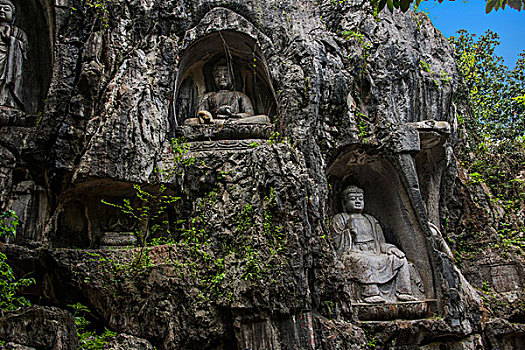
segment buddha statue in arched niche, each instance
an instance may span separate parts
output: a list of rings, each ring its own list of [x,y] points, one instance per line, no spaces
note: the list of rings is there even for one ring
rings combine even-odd
[[[0,0],[0,106],[10,107],[15,109],[24,110],[24,106],[22,92],[22,80],[23,64],[26,59],[27,41],[26,33],[18,27],[14,25],[14,21],[16,10],[14,4],[8,0]]]
[[[244,93],[233,88],[233,70],[224,58],[216,63],[211,70],[212,80],[217,90],[209,92],[200,97],[197,106],[197,115],[184,121],[184,125],[196,125],[217,124],[221,125],[226,123],[233,124],[270,124],[270,118],[266,115],[254,115],[254,108],[251,99]]]
[[[362,301],[366,303],[405,302],[416,301],[416,287],[421,292],[422,286],[421,279],[416,269],[407,259],[404,252],[394,245],[386,242],[382,229],[377,219],[370,215],[363,213],[364,207],[364,194],[362,189],[356,186],[349,186],[344,190],[342,203],[343,207],[343,212],[335,215],[332,220],[332,228],[335,246],[339,260],[349,280],[357,284],[360,290],[354,297],[357,301]]]

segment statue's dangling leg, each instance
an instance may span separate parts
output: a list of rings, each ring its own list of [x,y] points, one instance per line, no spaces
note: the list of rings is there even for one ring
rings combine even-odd
[[[410,271],[408,262],[404,258],[404,263],[398,271],[395,282],[397,299],[400,301],[413,301],[418,300],[412,296],[411,282],[410,275]]]
[[[380,296],[380,292],[378,286],[375,284],[364,284],[363,286],[363,290],[362,294],[363,300],[367,303],[383,303],[387,301],[384,298]]]

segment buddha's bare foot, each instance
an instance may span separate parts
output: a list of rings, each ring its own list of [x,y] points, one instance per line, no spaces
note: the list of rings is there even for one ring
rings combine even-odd
[[[399,301],[403,301],[405,302],[410,301],[414,301],[418,300],[414,297],[408,294],[398,294],[397,297]]]
[[[372,296],[364,298],[364,301],[367,303],[385,303],[386,301],[383,297],[379,296],[375,295],[377,296]]]
[[[210,112],[203,110],[202,110],[198,112],[198,114],[199,122],[202,124],[212,124],[213,120],[212,114]]]

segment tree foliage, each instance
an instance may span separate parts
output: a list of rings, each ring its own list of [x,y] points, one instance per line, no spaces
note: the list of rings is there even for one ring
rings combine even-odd
[[[502,248],[504,252],[513,251],[521,253],[525,250],[525,178],[525,91],[525,51],[521,53],[514,69],[511,70],[503,64],[503,60],[494,53],[500,42],[497,34],[490,31],[479,37],[462,30],[456,36],[449,39],[454,46],[456,62],[461,81],[455,103],[459,106],[458,122],[463,125],[466,132],[467,146],[459,155],[464,169],[468,172],[471,184],[485,183],[491,191],[490,201],[492,206],[503,209],[503,215],[493,224],[499,238],[494,248]]]
[[[407,11],[412,3],[415,3],[416,6],[419,6],[423,0],[370,0],[373,6],[379,11],[383,10],[386,6],[392,13],[394,8],[400,9],[404,12]],[[519,11],[525,7],[525,0],[486,0],[486,13],[490,13],[494,8],[495,10],[504,9],[508,6]],[[444,0],[438,0],[440,4]]]
[[[498,35],[490,30],[478,39],[464,30],[460,30],[458,36],[449,38],[455,48],[456,63],[460,74],[463,80],[459,91],[461,99],[469,101],[474,117],[465,120],[468,125],[469,132],[478,138],[493,142],[509,141],[525,135],[525,51],[521,53],[514,69],[510,70],[503,64],[503,59],[495,54],[495,50],[500,43]]]

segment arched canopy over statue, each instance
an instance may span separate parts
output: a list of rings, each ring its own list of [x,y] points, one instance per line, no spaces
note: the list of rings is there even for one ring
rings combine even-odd
[[[197,116],[194,118],[185,119],[185,125],[212,124],[237,123],[248,124],[269,124],[270,121],[267,115],[254,115],[254,109],[250,98],[242,92],[233,90],[233,76],[232,71],[226,60],[220,60],[214,66],[211,72],[215,86],[217,90],[212,92],[205,93],[199,100],[197,108]]]
[[[15,6],[10,0],[0,0],[0,105],[3,106],[24,110],[22,90],[22,83],[23,63],[26,59],[27,41],[27,37],[24,31],[13,25],[15,13]]]
[[[412,280],[420,281],[416,271],[407,260],[404,253],[393,244],[386,243],[381,227],[378,222],[373,216],[363,213],[364,207],[364,199],[363,190],[355,186],[350,186],[343,191],[343,213],[336,214],[333,218],[332,225],[336,249],[340,260],[344,266],[348,279],[357,283],[361,290],[360,299],[367,303],[382,303],[387,301],[404,302],[417,300],[413,295]]]

